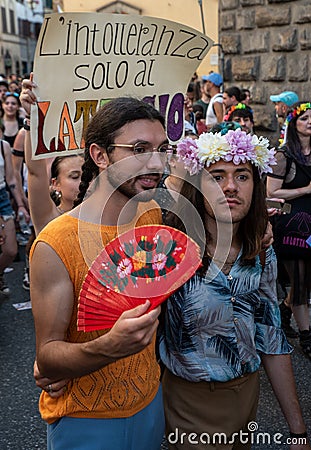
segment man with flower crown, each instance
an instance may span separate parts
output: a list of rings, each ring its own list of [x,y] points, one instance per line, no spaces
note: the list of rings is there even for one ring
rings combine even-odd
[[[254,123],[253,112],[251,108],[243,103],[239,103],[236,105],[231,106],[228,112],[224,117],[224,122],[233,121],[241,125],[242,130],[252,134],[254,133]]]
[[[287,440],[291,450],[310,449],[296,392],[290,357],[291,349],[281,328],[276,291],[276,256],[271,246],[262,254],[261,242],[268,220],[265,202],[265,188],[260,174],[272,171],[271,166],[275,164],[274,149],[269,149],[268,139],[248,134],[239,128],[225,133],[204,133],[196,140],[186,138],[177,145],[177,152],[188,172],[176,207],[168,218],[168,224],[184,231],[200,245],[203,256],[202,268],[168,300],[160,342],[160,355],[165,367],[163,378],[163,387],[166,422],[166,432],[169,448],[178,450],[199,449],[250,449],[256,438],[252,432],[261,427],[255,422],[259,392],[259,368],[262,362],[289,427],[289,436],[278,435],[280,444]]]

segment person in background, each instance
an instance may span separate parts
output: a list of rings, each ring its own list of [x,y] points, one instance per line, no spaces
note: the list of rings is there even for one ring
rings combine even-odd
[[[242,88],[241,91],[241,102],[250,107],[251,101],[251,93],[249,89],[247,88]]]
[[[23,135],[25,140],[20,146],[20,151],[19,156],[25,158],[26,166],[28,170],[28,198],[32,221],[34,226],[36,235],[52,220],[71,209],[79,191],[79,184],[81,180],[82,166],[84,161],[82,155],[76,154],[61,156],[54,158],[36,160],[32,158],[32,150],[30,132],[30,118],[31,104],[36,103],[36,97],[33,91],[32,73],[31,78],[23,80],[23,85],[21,95],[21,103],[26,112],[28,118]]]
[[[28,190],[27,180],[28,178],[28,172],[25,164],[24,151],[24,146],[25,136],[27,132],[23,126],[19,131],[15,139],[12,151],[12,163],[16,181],[16,186],[20,193],[22,203],[27,211],[28,216],[23,218],[27,224],[25,228],[19,226],[19,230],[17,233],[17,240],[19,244],[25,246],[26,265],[24,269],[22,285],[25,290],[29,290],[29,266],[28,255],[35,236],[33,227],[31,221],[29,210],[29,205],[27,196]]]
[[[192,105],[196,98],[195,84],[194,82],[190,82],[187,87],[187,89],[186,94],[188,98]]]
[[[10,290],[4,279],[4,269],[10,265],[13,262],[18,250],[17,245],[14,219],[15,217],[10,200],[9,192],[16,203],[18,213],[23,213],[25,217],[29,217],[21,198],[19,189],[17,189],[17,185],[12,164],[11,148],[8,143],[1,139],[0,140],[0,215],[2,219],[1,227],[5,232],[5,239],[2,239],[0,259],[0,293],[6,295],[10,295]]]
[[[22,177],[17,175],[22,173],[24,162],[25,161],[27,172],[27,190],[28,198],[25,194],[25,200],[30,211],[32,233],[26,246],[26,262],[24,273],[23,285],[24,289],[29,290],[30,285],[29,272],[29,254],[30,248],[36,236],[50,221],[71,209],[79,191],[79,184],[81,180],[82,166],[84,161],[82,155],[57,156],[51,160],[41,159],[36,161],[32,157],[32,153],[30,133],[30,107],[31,103],[36,101],[36,97],[32,89],[32,82],[30,78],[23,81],[23,86],[20,99],[28,117],[26,126],[20,131],[14,143],[13,157],[15,172],[19,181],[18,185],[22,187],[23,182]]]
[[[9,92],[16,93],[19,95],[20,93],[20,89],[18,81],[11,81],[8,86],[8,88]]]
[[[195,101],[193,107],[199,106],[198,105],[202,107],[203,111],[203,118],[205,123],[206,118],[206,114],[209,102],[210,102],[210,96],[207,92],[206,89],[206,85],[207,77],[208,76],[204,75],[201,77],[200,84],[200,98]]]
[[[195,115],[196,124],[197,134],[199,135],[207,131],[207,128],[204,117],[203,116],[203,109],[201,105],[197,103],[197,104],[193,106],[193,112]]]
[[[167,218],[167,224],[184,231],[199,244],[203,253],[202,266],[193,277],[167,300],[164,325],[160,339],[160,355],[165,368],[162,380],[166,421],[166,432],[169,448],[173,450],[189,450],[195,447],[199,449],[250,449],[252,444],[249,425],[256,419],[259,390],[259,369],[262,362],[288,424],[291,438],[304,439],[304,444],[290,445],[291,450],[310,449],[307,439],[306,429],[297,397],[290,355],[291,349],[281,328],[276,291],[276,258],[272,246],[261,252],[261,240],[268,221],[265,199],[265,188],[260,174],[271,170],[270,165],[275,163],[273,150],[269,150],[268,143],[237,128],[224,135],[211,133],[203,134],[194,142],[184,140],[177,144],[177,153],[184,157],[185,166],[189,172],[177,203],[180,207],[175,214]],[[180,201],[183,197],[187,198],[195,209],[205,232],[199,233],[194,218],[189,222],[189,208]]]
[[[24,157],[25,156],[24,149],[24,145],[26,133],[26,130],[23,126],[19,131],[14,141],[12,152],[12,160],[14,172],[17,183],[17,189],[19,189],[22,202],[25,208],[29,211],[29,207],[27,195],[27,173],[25,172]]]
[[[285,234],[291,229],[286,216],[281,216],[275,220],[274,230],[276,254],[285,268],[290,280],[290,289],[287,296],[280,306],[283,329],[289,337],[295,337],[296,333],[290,323],[292,312],[299,329],[299,337],[301,349],[306,356],[311,359],[311,336],[308,306],[311,288],[311,247],[306,243],[302,244],[311,234],[311,102],[306,103],[299,103],[291,109],[286,121],[287,134],[285,142],[277,153],[277,165],[273,167],[273,173],[268,174],[267,181],[267,190],[268,196],[281,198],[291,205],[291,214],[290,218],[294,228],[294,232],[299,230],[303,233],[300,237],[305,239],[291,239]]]
[[[278,120],[280,129],[279,134],[279,142],[281,146],[284,141],[285,129],[285,120],[288,114],[289,110],[293,105],[299,101],[299,97],[295,92],[291,91],[284,91],[279,94],[274,95],[270,95],[270,100],[274,103],[275,107],[276,116]]]
[[[187,91],[184,100],[184,125],[185,131],[190,132],[197,134],[196,121],[196,117],[193,111],[193,107],[194,91],[193,83],[190,83],[187,88]]]
[[[5,94],[4,99],[2,102],[3,114],[2,121],[4,128],[3,139],[9,143],[11,148],[15,147],[14,146],[14,142],[19,130],[23,127],[23,117],[20,116],[20,108],[21,106],[19,96],[17,93],[12,93],[8,91]]]
[[[223,95],[221,92],[221,87],[223,84],[223,80],[221,75],[217,73],[213,72],[206,77],[206,92],[210,97],[210,101],[207,109],[206,118],[206,123],[208,131],[214,124],[219,123],[223,121]]]
[[[194,72],[194,73],[191,78],[191,82],[197,83],[195,82],[197,82],[199,78],[197,72]]]
[[[229,122],[233,121],[239,123],[242,128],[242,130],[252,134],[254,133],[254,121],[252,109],[243,103],[238,103],[237,105],[231,106],[226,116],[227,117],[225,121],[229,121]]]
[[[17,74],[15,73],[11,73],[8,78],[10,83],[11,82],[13,82],[11,81],[18,83],[18,78],[19,78]]]
[[[8,82],[5,80],[0,80],[0,98],[1,104],[4,99],[5,99],[5,95],[8,91]]]
[[[224,112],[224,116],[223,120],[229,120],[227,116],[229,111],[232,106],[236,106],[237,105],[241,102],[241,93],[240,89],[236,86],[232,86],[228,88],[226,88],[223,92],[223,100]]]

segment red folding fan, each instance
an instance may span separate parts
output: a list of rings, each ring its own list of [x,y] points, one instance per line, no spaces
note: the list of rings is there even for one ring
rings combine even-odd
[[[110,242],[97,257],[90,268],[82,285],[79,297],[78,312],[78,330],[89,331],[111,328],[123,312],[144,303],[148,299],[151,303],[150,309],[154,308],[166,299],[193,275],[201,263],[199,246],[190,238],[182,232],[170,227],[162,225],[147,225],[132,229],[122,234]]]

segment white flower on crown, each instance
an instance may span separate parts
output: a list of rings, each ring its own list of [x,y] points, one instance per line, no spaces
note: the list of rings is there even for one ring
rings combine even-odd
[[[205,164],[206,167],[209,167],[209,165],[224,158],[230,149],[229,145],[224,136],[219,133],[202,133],[197,140],[197,144],[198,150],[197,155],[200,161]]]
[[[272,171],[271,165],[276,165],[277,163],[275,157],[275,149],[273,148],[269,149],[269,143],[268,139],[262,136],[258,138],[255,134],[252,137],[252,143],[254,147],[256,158],[254,162],[256,166],[260,169],[261,172],[271,173]]]

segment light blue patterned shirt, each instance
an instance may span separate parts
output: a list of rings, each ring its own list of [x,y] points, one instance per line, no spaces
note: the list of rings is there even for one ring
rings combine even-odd
[[[254,266],[241,264],[241,253],[227,276],[212,262],[206,276],[196,274],[172,296],[168,300],[164,327],[160,339],[160,356],[166,367],[177,376],[193,382],[204,381],[217,381],[224,382],[258,370],[261,362],[260,354],[289,354],[292,350],[280,326],[280,318],[276,290],[276,279],[277,271],[276,256],[271,246],[266,252],[265,266],[263,270],[258,256]]]

